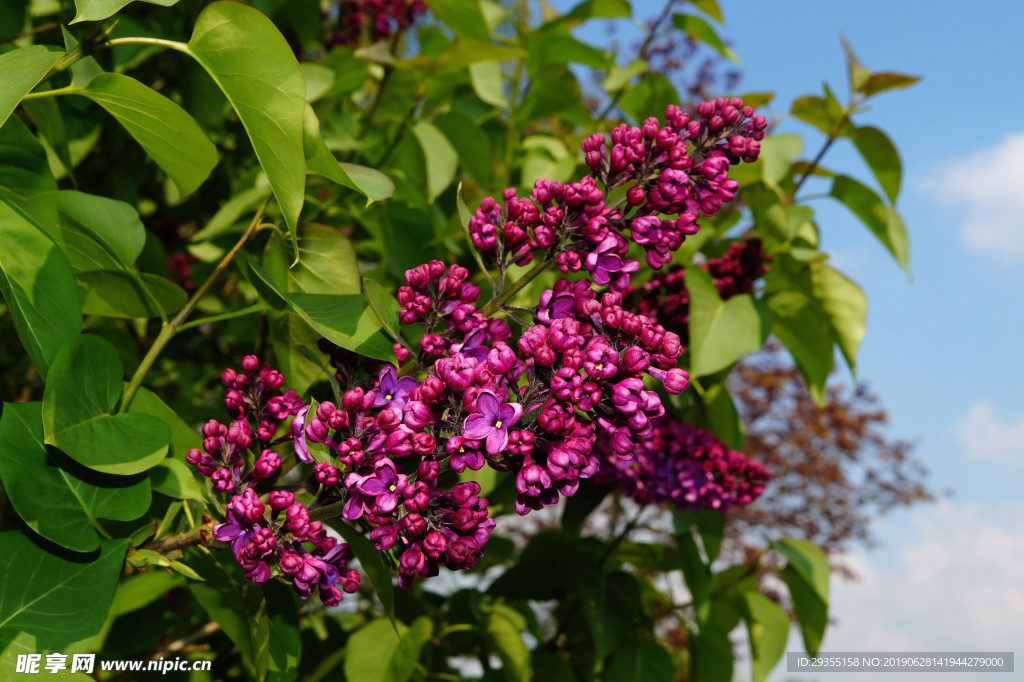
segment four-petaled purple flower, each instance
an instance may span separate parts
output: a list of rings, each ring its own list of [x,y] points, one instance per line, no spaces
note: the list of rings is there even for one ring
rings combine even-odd
[[[343,509],[343,517],[348,520],[358,519],[365,513],[385,515],[393,511],[398,505],[400,489],[405,487],[408,478],[403,474],[397,474],[393,461],[387,458],[377,461],[373,475],[361,476],[353,472],[346,477],[345,485],[349,492],[349,497]]]
[[[498,454],[506,448],[508,441],[508,429],[519,420],[523,413],[523,407],[518,403],[500,403],[495,395],[488,391],[482,391],[477,399],[478,414],[473,414],[466,418],[463,431],[462,437],[473,440],[485,440],[488,453],[493,454]]]
[[[400,409],[406,404],[410,392],[419,385],[414,377],[406,376],[398,379],[396,369],[392,366],[387,366],[380,372],[378,388],[374,392],[374,407],[381,407],[388,406],[394,409]]]

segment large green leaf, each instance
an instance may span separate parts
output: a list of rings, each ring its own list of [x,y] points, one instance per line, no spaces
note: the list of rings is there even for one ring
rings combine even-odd
[[[125,6],[129,4],[134,0],[75,0],[77,11],[76,16],[72,23],[84,21],[98,21],[112,16]],[[174,6],[179,0],[142,0],[147,3],[166,7]]]
[[[420,146],[425,160],[426,184],[428,200],[432,202],[451,184],[458,166],[458,156],[454,148],[441,131],[432,124],[425,121],[419,121],[412,127],[412,131]]]
[[[827,265],[820,263],[810,263],[811,293],[828,318],[834,338],[852,371],[856,372],[856,353],[866,330],[867,300],[862,290],[853,282],[841,273]]]
[[[820,404],[824,399],[824,386],[833,367],[833,338],[828,320],[823,318],[810,299],[800,292],[786,291],[771,296],[767,302],[772,318],[772,332],[789,350],[804,377],[813,396]]]
[[[262,680],[269,666],[269,624],[266,604],[261,587],[247,582],[240,574],[239,568],[230,552],[222,552],[220,561],[205,550],[193,550],[187,556],[187,564],[202,577],[203,582],[190,582],[188,586],[193,595],[212,620],[216,621],[239,649],[244,668],[250,677]],[[222,561],[230,564],[226,571]]]
[[[146,238],[145,229],[136,211],[130,204],[103,197],[71,190],[36,195],[23,206],[29,214],[37,218],[40,226],[61,248],[68,258],[76,272],[107,269],[131,269],[143,248]]]
[[[878,128],[866,126],[853,129],[850,134],[851,139],[863,158],[870,168],[887,196],[890,202],[895,202],[900,189],[902,168],[900,156],[895,146],[886,134]]]
[[[690,647],[691,651],[691,662],[690,679],[694,682],[732,682],[734,652],[727,633],[716,630],[707,630],[693,636]]]
[[[739,63],[739,59],[733,50],[724,43],[710,24],[699,16],[686,14],[674,14],[673,23],[675,27],[694,39],[704,43],[723,56],[735,63]]]
[[[921,80],[922,78],[893,72],[884,72],[880,73],[875,73],[868,77],[857,90],[869,98],[881,92],[892,89],[899,89],[911,86]]]
[[[99,474],[65,461],[61,454],[47,448],[43,441],[42,407],[40,402],[17,404],[5,404],[0,419],[0,477],[13,507],[29,527],[47,539],[77,552],[90,552],[99,548],[100,539],[94,526],[99,518],[125,521],[133,520],[145,513],[150,503],[150,486],[144,476],[124,477]]]
[[[410,678],[424,645],[433,635],[432,621],[427,616],[420,616],[408,627],[398,622],[396,630],[387,619],[382,618],[373,621],[351,635],[348,641],[344,667],[346,679],[370,682],[404,682]]]
[[[521,614],[505,604],[496,604],[487,608],[485,616],[484,631],[491,648],[498,656],[502,663],[502,672],[506,682],[526,682],[529,678],[530,652],[523,639],[521,632],[526,626],[525,620]]]
[[[296,594],[290,586],[276,581],[272,581],[262,586],[268,610],[269,653],[267,682],[291,682],[296,678],[302,651],[302,640],[300,632],[298,609],[296,605]]]
[[[377,170],[360,165],[337,161],[323,140],[320,124],[312,108],[307,104],[304,109],[303,122],[303,135],[304,153],[308,170],[342,185],[358,191],[367,197],[368,203],[389,198],[394,194],[394,185],[389,177]]]
[[[484,41],[489,40],[489,31],[479,4],[476,0],[427,0],[427,6],[456,36]]]
[[[596,567],[591,567],[591,571],[585,571],[581,576],[586,576],[587,589],[583,591],[583,605],[587,623],[593,637],[597,658],[603,658],[615,650],[629,631],[641,614],[641,597],[639,584],[634,577],[624,572],[605,574]]]
[[[94,101],[114,117],[143,148],[146,152],[172,179],[182,195],[191,194],[204,182],[217,162],[216,148],[191,116],[172,101],[136,80],[122,74],[104,73],[96,76],[79,93]]]
[[[786,538],[777,542],[772,542],[772,547],[783,554],[801,577],[826,604],[829,598],[829,566],[827,558],[823,550],[809,541],[796,538]]]
[[[0,678],[13,679],[18,654],[79,653],[85,650],[101,629],[111,605],[127,547],[126,540],[102,540],[98,554],[90,560],[70,560],[50,553],[40,548],[21,532],[0,532],[0,634]]]
[[[159,317],[161,308],[167,316],[180,309],[187,301],[188,295],[180,286],[165,278],[148,273],[139,274],[123,270],[98,270],[78,274],[79,291],[82,299],[82,311],[87,314],[121,318]]]
[[[185,49],[204,67],[227,97],[245,128],[261,165],[266,172],[293,239],[303,203],[305,182],[305,161],[303,147],[303,113],[305,105],[305,84],[301,69],[288,43],[271,21],[259,11],[240,3],[219,1],[206,6],[198,18],[190,41]]]
[[[909,275],[909,241],[904,223],[894,208],[885,204],[875,192],[855,179],[841,174],[834,179],[830,194],[845,205],[861,220],[892,254]]]
[[[190,466],[176,459],[167,458],[148,471],[153,491],[177,499],[189,499],[203,502],[206,498],[203,489],[197,480]]]
[[[339,518],[324,520],[324,523],[339,533],[345,542],[351,547],[374,591],[383,606],[385,615],[394,623],[395,603],[394,588],[391,574],[383,559],[381,552],[375,548],[373,542],[360,532]]]
[[[574,22],[588,19],[607,18],[628,18],[632,16],[630,3],[626,0],[585,0],[576,6],[560,20]]]
[[[377,282],[368,278],[364,278],[365,294],[370,306],[381,323],[383,329],[395,340],[401,340],[399,315],[402,309],[395,297],[388,292]]]
[[[604,682],[671,682],[674,678],[674,669],[671,655],[663,648],[651,640],[639,636],[629,640],[617,650],[603,678]]]
[[[710,276],[699,267],[693,266],[686,270],[686,284],[691,298],[690,319],[690,337],[691,373],[695,376],[707,375],[728,367],[744,355],[761,347],[768,335],[770,320],[762,302],[747,294],[732,297],[727,302],[721,299]]]
[[[157,396],[147,388],[140,387],[135,396],[128,411],[133,413],[149,415],[161,420],[169,427],[171,435],[169,455],[183,462],[186,454],[189,449],[202,447],[202,437]]]
[[[58,447],[76,461],[100,472],[124,475],[139,473],[152,467],[166,455],[170,438],[170,429],[164,422],[152,416],[140,414],[114,414],[122,389],[122,367],[116,351],[110,343],[96,336],[82,335],[64,345],[55,357],[50,377],[44,389],[43,416],[46,443]]]
[[[15,49],[0,56],[0,125],[4,124],[24,96],[32,90],[55,63],[65,54],[63,50],[55,46],[34,45]]]
[[[743,614],[747,624],[750,643],[752,671],[752,682],[763,682],[785,651],[790,624],[787,614],[775,603],[759,592],[746,592],[740,598],[743,604]]]
[[[303,224],[298,231],[298,263],[288,270],[288,291],[323,294],[358,294],[361,290],[357,255],[351,243],[337,228],[318,224]]]
[[[63,343],[80,332],[82,321],[81,307],[73,272],[67,259],[57,246],[21,211],[0,198],[0,243],[4,244],[0,252],[0,288],[14,321],[15,327],[27,353],[44,378]]]
[[[248,266],[255,277],[254,283],[272,306],[285,307],[300,317],[323,337],[340,346],[374,358],[394,362],[393,344],[382,331],[380,322],[362,294],[341,295],[295,292],[285,293],[251,257],[245,256]]]
[[[50,170],[45,150],[41,144],[17,117],[11,117],[0,129],[0,199],[5,199],[19,205],[29,197],[39,193],[57,190],[57,184]]]
[[[794,612],[798,620],[806,651],[813,656],[817,655],[828,623],[828,604],[793,565],[787,565],[779,572],[789,590]]]

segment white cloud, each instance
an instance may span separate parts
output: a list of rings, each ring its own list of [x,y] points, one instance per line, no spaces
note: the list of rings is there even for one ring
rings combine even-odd
[[[986,401],[975,403],[968,411],[953,427],[954,435],[964,449],[967,455],[973,458],[1019,465],[1024,465],[1024,413],[1018,415],[1014,421],[1010,422],[1003,421],[999,416],[993,403]]]
[[[826,631],[822,652],[987,652],[1020,650],[1020,636],[1024,629],[1024,530],[1024,503],[1017,502],[1001,505],[957,504],[942,502],[913,511],[910,524],[890,525],[883,555],[854,550],[844,558],[861,577],[856,583],[833,580],[830,616],[839,621]],[[849,681],[850,673],[807,675],[786,674],[784,663],[775,670],[771,680]],[[871,675],[872,682],[907,682],[934,678],[934,674],[881,673]],[[986,682],[993,679],[989,674],[962,673],[955,676],[961,682]],[[802,644],[796,635],[786,648],[796,652]]]
[[[951,160],[926,184],[926,188],[941,200],[965,204],[967,209],[961,229],[961,239],[965,246],[975,252],[993,254],[1007,260],[1024,257],[1024,194],[1021,190],[1021,183],[1024,176],[1024,133],[1016,133],[1008,136],[995,147],[977,152],[964,158]]]

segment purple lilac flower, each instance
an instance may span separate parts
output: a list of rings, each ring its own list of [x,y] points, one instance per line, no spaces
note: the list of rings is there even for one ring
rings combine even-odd
[[[519,420],[523,413],[523,407],[518,403],[500,403],[495,395],[488,391],[482,391],[476,402],[478,413],[466,417],[462,437],[473,440],[485,440],[487,452],[491,454],[498,454],[504,450],[508,442],[508,429]]]
[[[419,384],[414,378],[409,376],[398,378],[395,367],[389,365],[382,370],[379,376],[378,388],[374,391],[375,397],[373,407],[380,407],[388,406],[399,410],[407,403],[409,392]]]

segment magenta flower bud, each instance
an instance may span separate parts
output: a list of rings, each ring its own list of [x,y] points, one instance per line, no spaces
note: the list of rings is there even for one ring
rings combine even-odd
[[[307,535],[310,525],[308,511],[301,503],[295,502],[287,508],[285,527],[297,538],[303,538]]]
[[[342,572],[339,577],[339,583],[344,592],[350,594],[354,593],[359,589],[360,581],[360,575],[354,569],[350,569]]]
[[[432,481],[436,479],[439,474],[440,464],[436,459],[425,459],[420,461],[417,467],[417,474],[421,481]]]
[[[473,481],[465,481],[455,485],[452,490],[452,498],[457,506],[463,506],[479,495],[481,488],[477,482]]]
[[[221,443],[219,438],[213,437],[208,437],[203,440],[203,449],[212,454],[217,454],[221,452]]]
[[[423,552],[428,556],[436,560],[447,551],[449,544],[447,538],[436,530],[427,534],[423,541]]]
[[[412,449],[417,454],[423,456],[433,453],[436,447],[436,439],[432,434],[424,432],[417,432],[412,438]]]
[[[395,545],[398,539],[398,531],[392,526],[386,524],[373,529],[369,535],[370,539],[374,541],[376,549],[380,551],[388,551]]]
[[[304,566],[303,557],[295,553],[281,551],[279,565],[282,572],[288,575],[297,575]]]
[[[359,411],[362,405],[364,394],[361,388],[357,387],[345,392],[343,395],[342,402],[343,408],[347,411],[352,412]]]
[[[382,409],[377,416],[377,423],[380,428],[385,431],[391,431],[398,427],[402,420],[399,413],[392,409]]]
[[[643,204],[646,199],[645,193],[642,187],[638,186],[632,186],[627,192],[626,196],[628,205],[633,206],[639,206]]]
[[[294,502],[294,495],[292,492],[283,490],[275,490],[270,493],[269,500],[269,504],[272,510],[276,512],[279,512],[291,506]]]
[[[214,437],[225,436],[227,432],[226,427],[215,420],[211,420],[202,426],[202,434],[207,437]]]
[[[210,477],[215,489],[221,492],[229,492],[233,491],[235,486],[231,472],[227,469],[222,469],[215,470]]]
[[[498,342],[493,345],[487,356],[487,368],[496,375],[502,376],[511,372],[515,367],[517,363],[517,359],[515,354],[509,346],[503,342]]]
[[[329,431],[327,425],[318,418],[314,417],[310,421],[305,430],[305,436],[310,441],[318,443],[323,442],[327,439]]]
[[[622,353],[622,363],[627,372],[634,373],[641,372],[647,369],[650,365],[650,355],[642,349],[636,346],[631,346]]]
[[[242,360],[241,365],[243,370],[247,373],[255,373],[259,368],[259,363],[258,358],[254,355],[247,355]]]
[[[400,572],[408,574],[417,574],[424,570],[426,563],[426,558],[423,553],[415,549],[410,548],[403,552],[400,561]]]
[[[203,453],[199,449],[191,448],[186,454],[185,458],[188,463],[195,466],[199,464],[202,460]]]
[[[268,449],[264,449],[254,465],[253,475],[257,478],[267,478],[273,475],[279,469],[281,462],[279,455]]]
[[[418,513],[409,513],[402,520],[403,530],[413,536],[419,536],[426,532],[427,527],[425,519]]]
[[[419,400],[410,400],[403,408],[404,421],[407,426],[414,430],[418,430],[422,429],[429,423],[431,415],[429,407],[423,402]]]
[[[333,465],[322,462],[315,463],[314,469],[317,480],[323,487],[330,487],[336,485],[340,479],[340,474],[338,469]]]
[[[236,372],[232,368],[228,368],[224,370],[221,376],[222,383],[224,386],[231,387],[233,384],[236,376]]]

